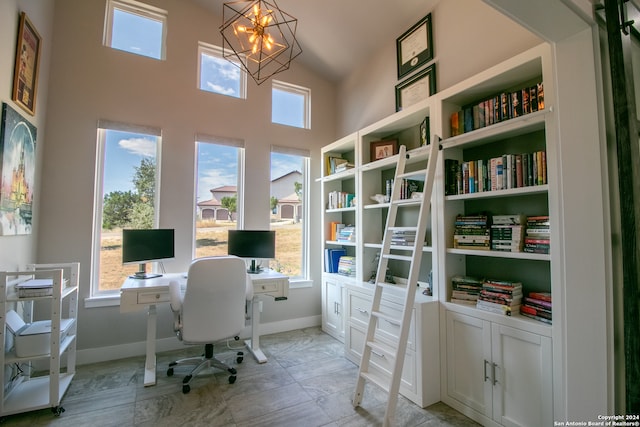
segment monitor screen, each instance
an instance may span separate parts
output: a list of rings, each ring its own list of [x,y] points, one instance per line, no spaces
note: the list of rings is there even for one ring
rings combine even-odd
[[[175,258],[174,245],[174,229],[124,229],[122,236],[122,258],[123,264],[131,264],[136,263],[140,265],[140,271],[135,275],[139,278],[150,278],[150,275],[145,275],[145,264],[148,262],[168,260]]]
[[[255,259],[259,258],[264,259],[275,258],[275,231],[259,230],[228,230],[228,254],[237,256],[243,258],[249,258],[253,260],[249,272],[253,273],[260,272],[255,266]]]

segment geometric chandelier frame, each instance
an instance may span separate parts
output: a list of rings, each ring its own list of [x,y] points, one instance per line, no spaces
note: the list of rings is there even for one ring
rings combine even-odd
[[[259,85],[275,74],[288,69],[292,60],[303,52],[295,36],[297,28],[297,20],[279,8],[274,0],[240,0],[223,4],[223,23],[220,29],[223,40],[223,58],[232,59],[231,63],[239,63],[253,79]]]

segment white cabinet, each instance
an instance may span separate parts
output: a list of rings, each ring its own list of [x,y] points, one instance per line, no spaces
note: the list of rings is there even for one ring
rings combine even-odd
[[[484,424],[496,423],[507,426],[544,426],[553,424],[552,360],[551,338],[512,327],[459,313],[448,311],[446,315],[446,329],[447,343],[444,361],[446,368],[444,401],[466,415]]]
[[[35,264],[27,266],[26,271],[14,272],[0,272],[0,301],[3,324],[0,330],[0,377],[3,385],[0,389],[0,415],[4,416],[39,409],[50,408],[56,416],[62,412],[61,401],[75,374],[79,263],[65,264]],[[44,347],[50,350],[48,354],[39,354],[22,358],[16,354],[13,335],[6,326],[6,312],[14,309],[26,323],[48,319],[51,332]],[[15,285],[31,279],[50,280],[53,285],[51,295],[20,297]]]
[[[344,286],[343,279],[334,274],[323,274],[322,285],[322,330],[342,342],[344,342],[345,330],[344,303],[344,294],[345,290]]]
[[[438,303],[434,298],[422,296],[422,290],[417,290],[416,301],[412,310],[412,317],[400,389],[400,393],[421,407],[425,407],[440,401],[440,374],[438,332]],[[356,364],[360,364],[372,302],[373,288],[369,286],[347,285],[346,298],[346,325],[345,336],[346,356]],[[380,340],[390,345],[397,343],[400,328],[397,324],[383,321],[378,323],[379,332],[375,334]],[[381,304],[381,311],[398,319],[402,310],[402,296],[385,296]],[[392,364],[384,355],[372,352],[370,370],[385,376],[391,376]]]

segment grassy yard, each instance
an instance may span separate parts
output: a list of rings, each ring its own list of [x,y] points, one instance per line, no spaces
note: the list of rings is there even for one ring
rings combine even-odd
[[[125,277],[137,271],[137,265],[122,265],[121,230],[104,231],[101,246],[101,261],[100,290],[112,290],[120,288]],[[302,224],[297,224],[285,224],[274,227],[276,234],[276,259],[270,262],[270,267],[290,276],[300,275]],[[195,257],[201,257],[227,254],[227,230],[231,228],[235,229],[235,223],[223,223],[204,222],[198,224],[196,235],[196,246]],[[147,264],[147,270],[150,271],[151,266]],[[169,262],[165,268],[170,269]]]

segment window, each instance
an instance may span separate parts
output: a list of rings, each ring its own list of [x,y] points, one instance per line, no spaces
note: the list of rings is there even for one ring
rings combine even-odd
[[[310,129],[310,89],[286,83],[273,80],[272,85],[272,122],[285,125],[306,129]]]
[[[199,80],[198,87],[202,90],[243,99],[246,99],[246,72],[233,62],[223,57],[222,48],[200,42],[198,48],[198,76]]]
[[[308,177],[309,155],[308,151],[273,146],[271,152],[271,195],[270,199],[271,225],[270,229],[276,231],[276,259],[270,263],[270,268],[288,275],[293,279],[308,279],[308,228],[309,224],[307,211],[309,191]]]
[[[101,121],[98,130],[98,150],[94,210],[94,221],[92,267],[92,296],[119,292],[124,277],[137,271],[138,265],[122,265],[122,228],[155,228],[158,223],[157,211],[159,174],[158,165],[160,141],[160,130],[138,126]]]
[[[107,4],[105,28],[103,44],[109,47],[140,55],[163,60],[165,59],[165,48],[167,11],[132,0],[108,0]]]
[[[239,141],[198,135],[196,145],[196,198],[195,241],[194,258],[206,256],[221,255],[227,255],[227,229],[238,229],[238,224],[242,222],[242,185],[244,157],[243,141]]]

